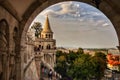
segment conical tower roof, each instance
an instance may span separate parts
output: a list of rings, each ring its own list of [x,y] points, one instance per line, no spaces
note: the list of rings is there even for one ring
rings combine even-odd
[[[46,20],[43,27],[42,33],[52,33],[52,31],[50,25],[48,16],[47,15]]]

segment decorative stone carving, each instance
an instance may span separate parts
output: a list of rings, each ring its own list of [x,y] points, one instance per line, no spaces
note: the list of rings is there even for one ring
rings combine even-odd
[[[7,50],[7,46],[6,33],[5,33],[7,25],[4,21],[1,21],[0,24],[0,51],[4,51],[3,52]]]
[[[7,22],[6,24],[5,20],[1,20],[0,23],[0,80],[5,80],[7,76],[6,72],[7,66],[7,43],[6,34]],[[6,68],[6,69],[5,70],[5,68]]]
[[[17,51],[18,47],[17,45],[18,41],[18,30],[16,26],[13,31],[13,35],[12,33],[13,37],[13,44],[14,48],[13,49],[10,53],[9,60],[9,79],[12,80],[16,80],[16,71],[15,71],[17,67],[16,64],[16,63],[18,60],[18,58],[16,54],[17,54],[18,50]]]
[[[10,61],[9,65],[10,69],[10,80],[15,80],[15,74],[16,76],[15,71],[15,52],[13,50],[10,55]]]

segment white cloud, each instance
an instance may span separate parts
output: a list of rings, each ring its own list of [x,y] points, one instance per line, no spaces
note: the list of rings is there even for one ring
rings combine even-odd
[[[61,17],[63,18],[66,17],[64,18],[69,17],[69,18],[72,17],[70,18],[76,17],[80,17],[80,10],[78,10],[79,6],[79,4],[74,4],[71,2],[67,2],[69,3],[60,4],[53,6],[50,8],[45,10],[40,14],[43,15],[48,15],[54,17]],[[59,10],[51,9],[56,6],[59,6],[61,8]]]
[[[66,14],[70,13],[75,14],[76,12],[76,10],[72,3],[71,2],[69,3],[62,4],[60,5],[62,9],[60,12],[62,13],[60,14]]]
[[[103,15],[99,12],[93,11],[87,13],[90,14],[92,16],[99,16]]]
[[[109,26],[109,24],[107,23],[102,24],[103,27]]]
[[[46,16],[47,15],[55,17],[58,16],[58,13],[50,9],[46,10],[41,13],[41,15]]]

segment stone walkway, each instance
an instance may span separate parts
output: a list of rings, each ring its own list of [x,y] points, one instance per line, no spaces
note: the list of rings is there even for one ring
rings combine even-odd
[[[50,79],[44,77],[43,80],[50,80]],[[59,80],[55,78],[54,78],[52,80]]]
[[[48,79],[48,76],[44,74],[43,73],[40,80],[49,80],[51,79]],[[57,78],[53,76],[53,79],[52,80],[58,80],[60,79],[55,79]]]

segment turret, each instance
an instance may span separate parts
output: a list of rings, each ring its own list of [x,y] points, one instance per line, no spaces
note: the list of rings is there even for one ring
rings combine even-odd
[[[44,24],[43,29],[41,33],[41,38],[47,38],[48,39],[53,38],[53,33],[51,29],[48,16],[47,16]]]

